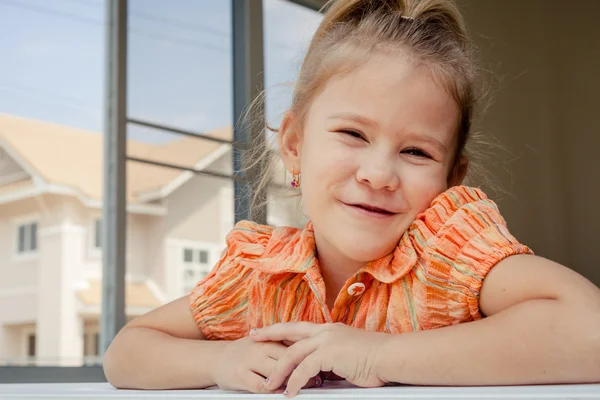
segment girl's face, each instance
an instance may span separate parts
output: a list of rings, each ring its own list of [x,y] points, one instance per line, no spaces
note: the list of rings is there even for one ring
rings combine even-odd
[[[349,73],[333,76],[310,106],[301,133],[290,130],[292,115],[287,115],[282,128],[281,145],[284,161],[287,167],[301,173],[301,190],[306,213],[313,222],[319,258],[326,257],[329,262],[356,267],[391,253],[397,245],[399,240],[418,214],[428,208],[433,199],[448,188],[456,146],[456,134],[459,122],[459,108],[449,93],[437,84],[425,69],[415,70],[410,64],[385,56],[376,57]]]

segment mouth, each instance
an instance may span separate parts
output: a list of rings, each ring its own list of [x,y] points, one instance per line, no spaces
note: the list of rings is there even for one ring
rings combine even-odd
[[[391,216],[396,215],[396,213],[387,209],[386,209],[371,205],[362,203],[356,203],[352,204],[348,203],[343,203],[346,205],[356,210],[369,215],[381,217],[387,217]]]

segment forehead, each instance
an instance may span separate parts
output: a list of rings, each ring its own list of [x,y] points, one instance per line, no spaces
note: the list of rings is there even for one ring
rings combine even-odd
[[[334,75],[326,82],[322,91],[314,100],[309,112],[309,119],[313,113],[323,118],[332,114],[355,114],[373,122],[383,129],[404,129],[414,132],[434,133],[446,142],[451,141],[457,129],[460,115],[458,106],[454,99],[427,68],[415,68],[413,64],[397,57],[385,56],[376,56],[347,72]]]

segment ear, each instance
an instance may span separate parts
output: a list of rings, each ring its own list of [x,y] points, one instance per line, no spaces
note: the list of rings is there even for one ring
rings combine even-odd
[[[294,113],[290,111],[285,113],[283,118],[279,133],[279,146],[282,159],[287,170],[291,173],[293,169],[295,174],[299,174],[301,169],[300,162],[301,146],[302,142],[297,119]]]
[[[466,175],[468,169],[469,161],[466,156],[461,156],[457,161],[454,166],[449,176],[448,182],[448,186],[451,187],[461,185]]]

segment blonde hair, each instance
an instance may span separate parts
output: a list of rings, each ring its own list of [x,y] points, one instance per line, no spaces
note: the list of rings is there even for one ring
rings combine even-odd
[[[427,68],[434,78],[453,96],[461,112],[455,159],[457,163],[462,155],[472,159],[472,153],[466,148],[472,134],[471,130],[474,108],[479,98],[476,88],[479,68],[473,45],[468,37],[463,19],[454,1],[450,0],[331,0],[323,7],[326,11],[323,19],[312,39],[301,66],[300,73],[293,92],[290,110],[296,115],[299,124],[303,124],[311,102],[321,91],[331,76],[349,71],[375,54],[383,54],[408,58],[416,68]],[[268,168],[256,183],[256,195],[266,189],[270,183],[275,165],[269,146],[263,142],[254,144],[246,154],[251,163],[268,162]],[[252,203],[256,206],[256,197]],[[268,128],[275,132],[279,130]]]

